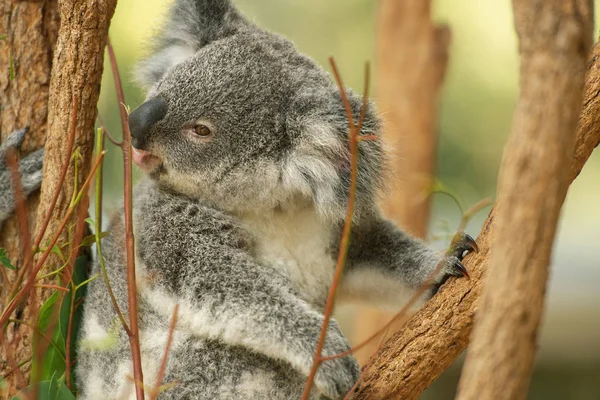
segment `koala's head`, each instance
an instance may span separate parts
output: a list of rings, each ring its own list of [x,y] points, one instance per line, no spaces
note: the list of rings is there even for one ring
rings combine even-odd
[[[130,118],[134,161],[149,173],[150,177],[170,189],[205,201],[230,212],[313,206],[322,214],[336,218],[344,215],[350,176],[350,156],[348,144],[348,123],[339,92],[330,77],[310,59],[300,54],[288,40],[259,28],[249,22],[226,0],[176,0],[164,26],[157,36],[153,53],[138,65],[138,80],[149,90],[146,102],[131,113]],[[357,204],[371,204],[381,176],[382,165],[381,142],[364,140],[360,145]],[[378,134],[380,124],[370,104],[361,134]],[[354,114],[358,120],[362,98],[348,90]]]

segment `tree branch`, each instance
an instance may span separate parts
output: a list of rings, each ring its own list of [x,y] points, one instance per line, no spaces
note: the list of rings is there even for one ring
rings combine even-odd
[[[547,0],[543,2],[532,0],[513,0],[516,28],[520,41],[521,65],[520,98],[516,109],[510,138],[504,152],[498,188],[497,225],[492,254],[485,277],[482,297],[476,317],[476,323],[460,383],[457,399],[525,399],[535,355],[537,333],[544,307],[544,300],[552,247],[561,208],[566,195],[578,115],[581,106],[586,60],[588,54],[592,29],[592,3],[587,0]]]
[[[472,280],[458,279],[450,279],[440,290],[397,334],[384,344],[364,378],[364,382],[355,398],[360,399],[382,399],[386,397],[408,399],[416,398],[466,349],[473,325],[473,316],[481,290],[483,271],[487,269],[490,253],[490,247],[496,231],[496,207],[494,207],[484,224],[478,239],[480,252],[468,255],[464,261]],[[568,184],[577,176],[594,149],[600,142],[600,45],[596,44],[589,61],[584,92],[583,108],[580,114]]]

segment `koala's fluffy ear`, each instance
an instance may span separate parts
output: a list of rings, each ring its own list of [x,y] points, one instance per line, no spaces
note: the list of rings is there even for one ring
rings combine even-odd
[[[233,35],[243,27],[250,25],[236,9],[230,0],[174,0],[164,24],[154,38],[155,43],[151,46],[152,50],[149,56],[138,63],[136,70],[136,79],[144,87],[148,89],[161,79],[168,69],[190,57],[203,47],[213,41]]]
[[[338,220],[344,220],[346,211],[346,201],[349,195],[350,169],[350,158],[348,134],[348,122],[345,109],[337,88],[320,95],[313,93],[295,98],[294,109],[306,111],[290,119],[288,129],[298,132],[294,147],[285,160],[282,175],[282,182],[289,191],[302,193],[312,198],[318,210],[323,216]],[[380,136],[381,122],[373,103],[369,102],[360,134],[377,137],[377,139],[361,141],[359,145],[359,166],[356,195],[358,200],[355,218],[363,211],[362,206],[372,204],[377,191],[382,185],[382,178],[386,176],[387,165],[383,142]],[[350,90],[346,90],[354,117],[358,122],[362,106],[362,96],[357,95]]]

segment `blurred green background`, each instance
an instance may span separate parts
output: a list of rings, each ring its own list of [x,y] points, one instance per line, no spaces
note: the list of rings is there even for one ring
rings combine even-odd
[[[450,25],[452,32],[451,55],[440,108],[438,164],[438,177],[461,196],[468,205],[486,197],[494,197],[497,173],[504,143],[509,132],[518,90],[518,57],[510,1],[486,1],[434,0],[434,20]],[[539,354],[529,395],[530,399],[600,399],[600,153],[596,152],[571,188],[564,208],[553,257],[546,312],[541,332]],[[374,59],[376,12],[377,0],[238,0],[238,6],[256,23],[291,38],[301,50],[326,67],[328,56],[334,55],[348,85],[361,92],[364,61]],[[110,33],[124,82],[126,101],[132,109],[143,101],[144,95],[132,82],[133,63],[143,54],[169,3],[162,0],[129,0],[119,2]],[[105,182],[107,213],[119,205],[122,187],[122,170],[120,152],[109,146]],[[107,64],[98,111],[115,137],[120,135],[118,113],[110,70]],[[452,399],[461,367],[455,364],[423,395],[423,399]],[[456,226],[459,216],[454,203],[438,195],[434,200],[431,232],[438,232],[444,219]],[[473,220],[467,231],[476,236],[479,231],[487,210]]]

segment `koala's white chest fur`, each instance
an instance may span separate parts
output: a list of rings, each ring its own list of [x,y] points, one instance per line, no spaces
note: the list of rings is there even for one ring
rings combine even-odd
[[[249,231],[256,238],[256,256],[259,262],[277,269],[290,278],[307,301],[320,307],[324,306],[328,289],[333,277],[335,264],[329,251],[329,246],[331,242],[331,228],[312,210],[293,213],[273,213],[265,215],[254,215],[241,217]]]

